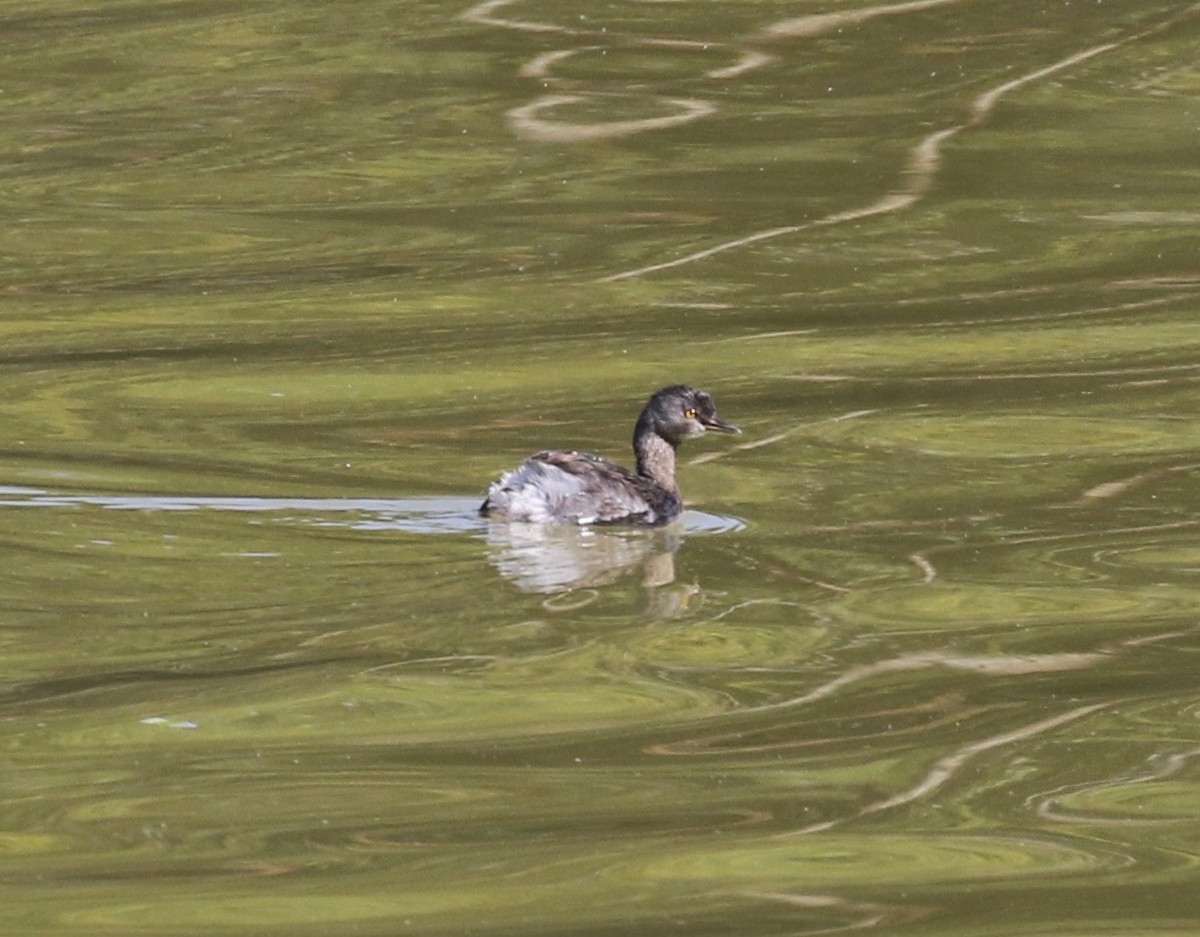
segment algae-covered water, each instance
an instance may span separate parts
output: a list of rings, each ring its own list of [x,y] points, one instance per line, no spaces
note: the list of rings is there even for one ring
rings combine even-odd
[[[1200,915],[1200,495],[1200,6],[1182,2],[615,2],[203,2],[0,2],[0,161],[6,210],[0,260],[0,932],[35,935],[795,935],[853,931],[922,935],[1193,935]],[[650,391],[676,381],[705,387],[744,435],[690,441],[680,455],[687,516],[665,531],[543,529],[487,524],[475,512],[488,481],[538,448],[584,448],[626,461],[633,420]]]

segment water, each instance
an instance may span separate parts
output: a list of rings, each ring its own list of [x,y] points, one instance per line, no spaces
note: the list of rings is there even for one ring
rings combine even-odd
[[[7,226],[3,247],[0,642],[0,932],[26,934],[805,934],[852,930],[928,935],[1194,933],[1197,916],[1197,696],[1200,428],[1197,416],[1199,8],[1186,2],[594,4],[169,4],[0,3],[5,65],[0,97]],[[475,514],[486,483],[534,449],[562,445],[624,458],[634,415],[652,389],[680,380],[706,387],[744,436],[689,441],[680,464],[688,515],[667,531],[551,530],[490,525]]]

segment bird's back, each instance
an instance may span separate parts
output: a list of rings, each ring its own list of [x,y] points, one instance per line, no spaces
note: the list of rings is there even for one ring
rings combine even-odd
[[[590,453],[571,451],[545,451],[533,455],[514,471],[507,473],[491,486],[481,510],[485,515],[502,517],[512,521],[541,523],[658,525],[670,521],[680,514],[681,505],[677,496],[645,478],[611,461]]]

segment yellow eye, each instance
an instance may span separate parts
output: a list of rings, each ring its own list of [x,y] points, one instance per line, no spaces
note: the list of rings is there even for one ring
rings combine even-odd
[[[684,412],[685,418],[690,419],[695,419],[697,415],[697,410],[693,408],[689,408]]]

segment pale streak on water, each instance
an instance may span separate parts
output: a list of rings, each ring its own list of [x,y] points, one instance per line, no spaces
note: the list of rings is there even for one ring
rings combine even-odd
[[[200,510],[300,515],[318,519],[313,522],[345,526],[360,530],[402,530],[427,534],[477,531],[488,527],[488,522],[479,515],[480,498],[300,498],[157,495],[112,495],[50,492],[42,489],[0,486],[0,508],[60,508],[78,506],[91,506],[114,510],[156,512],[196,511]],[[690,534],[722,532],[741,529],[745,525],[740,521],[689,509],[684,512],[678,529]],[[341,522],[322,517],[330,514],[368,515],[370,519],[357,519]]]
[[[40,489],[0,486],[0,508],[38,508],[53,509],[88,506],[121,511],[165,512],[211,511],[224,512],[282,514],[291,518],[304,517],[311,523],[344,526],[358,530],[400,530],[430,534],[479,530],[484,524],[478,517],[478,500],[455,498],[421,498],[403,499],[228,497],[168,495],[112,495],[52,492]],[[327,515],[356,514],[354,519],[338,521]]]
[[[912,150],[903,183],[898,189],[861,208],[841,211],[810,222],[766,229],[680,257],[604,276],[600,282],[616,282],[690,264],[721,253],[813,228],[842,224],[911,208],[933,188],[941,162],[941,149],[946,142],[959,133],[982,126],[1003,96],[1102,54],[1147,37],[1165,26],[1200,10],[1199,4],[1179,15],[1122,40],[1088,48],[1049,65],[1004,83],[981,94],[970,104],[968,120],[926,135]],[[891,13],[950,2],[955,0],[927,0],[922,2],[882,8]]]
[[[1101,703],[1077,707],[1069,711],[974,742],[938,760],[926,776],[910,789],[864,806],[851,818],[825,821],[784,835],[797,835],[824,832],[842,824],[914,802],[929,795],[953,779],[964,768],[971,758],[993,749],[1029,739],[1039,734],[1053,730],[1104,709],[1113,704]]]

